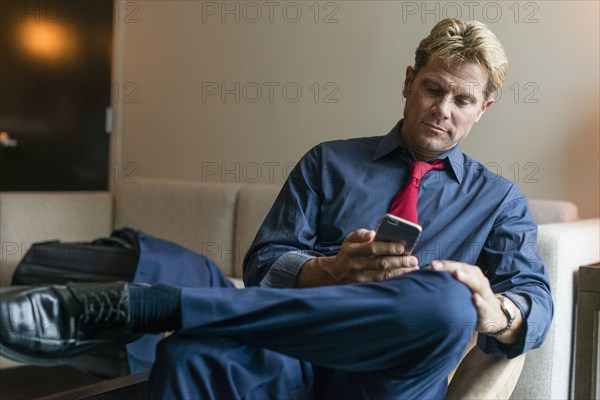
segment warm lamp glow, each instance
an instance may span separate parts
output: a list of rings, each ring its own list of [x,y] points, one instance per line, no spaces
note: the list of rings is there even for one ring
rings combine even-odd
[[[45,59],[49,61],[58,61],[74,54],[75,40],[69,29],[57,23],[41,22],[28,21],[22,26],[21,35],[21,42],[24,49],[36,57]]]

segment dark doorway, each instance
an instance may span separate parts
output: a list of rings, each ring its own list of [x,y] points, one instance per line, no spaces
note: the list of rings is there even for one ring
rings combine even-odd
[[[110,105],[113,16],[113,1],[15,0],[1,0],[0,19],[0,150],[0,191],[29,190],[106,190],[108,186],[108,168],[109,136],[107,132],[107,109]]]

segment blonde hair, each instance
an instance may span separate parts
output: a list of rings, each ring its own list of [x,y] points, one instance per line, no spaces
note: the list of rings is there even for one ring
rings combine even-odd
[[[465,22],[455,19],[448,18],[437,23],[426,38],[421,41],[415,53],[415,74],[430,61],[433,57],[443,62],[447,68],[465,61],[471,61],[477,63],[488,72],[489,80],[484,90],[484,95],[486,99],[501,87],[505,80],[508,61],[503,46],[494,34],[483,23],[476,21]]]

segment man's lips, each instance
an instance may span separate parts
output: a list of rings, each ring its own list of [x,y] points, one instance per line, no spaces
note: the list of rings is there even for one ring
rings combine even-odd
[[[443,128],[434,124],[432,124],[422,121],[423,124],[431,128],[432,129],[441,133],[445,133],[448,131]]]

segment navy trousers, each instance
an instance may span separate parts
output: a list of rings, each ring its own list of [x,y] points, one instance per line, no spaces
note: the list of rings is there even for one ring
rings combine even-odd
[[[447,273],[428,271],[419,271],[382,282],[306,289],[233,288],[213,263],[193,253],[182,256],[182,251],[173,246],[171,257],[177,253],[182,276],[193,273],[193,277],[182,285],[182,329],[159,343],[151,375],[151,398],[212,399],[375,399],[445,398],[448,373],[457,365],[472,334],[477,320],[477,313],[472,303],[470,290]],[[157,264],[145,271],[146,276],[159,273]],[[171,280],[172,275],[164,274],[162,281]],[[154,284],[159,277],[144,279]],[[195,260],[195,266],[186,264]]]

